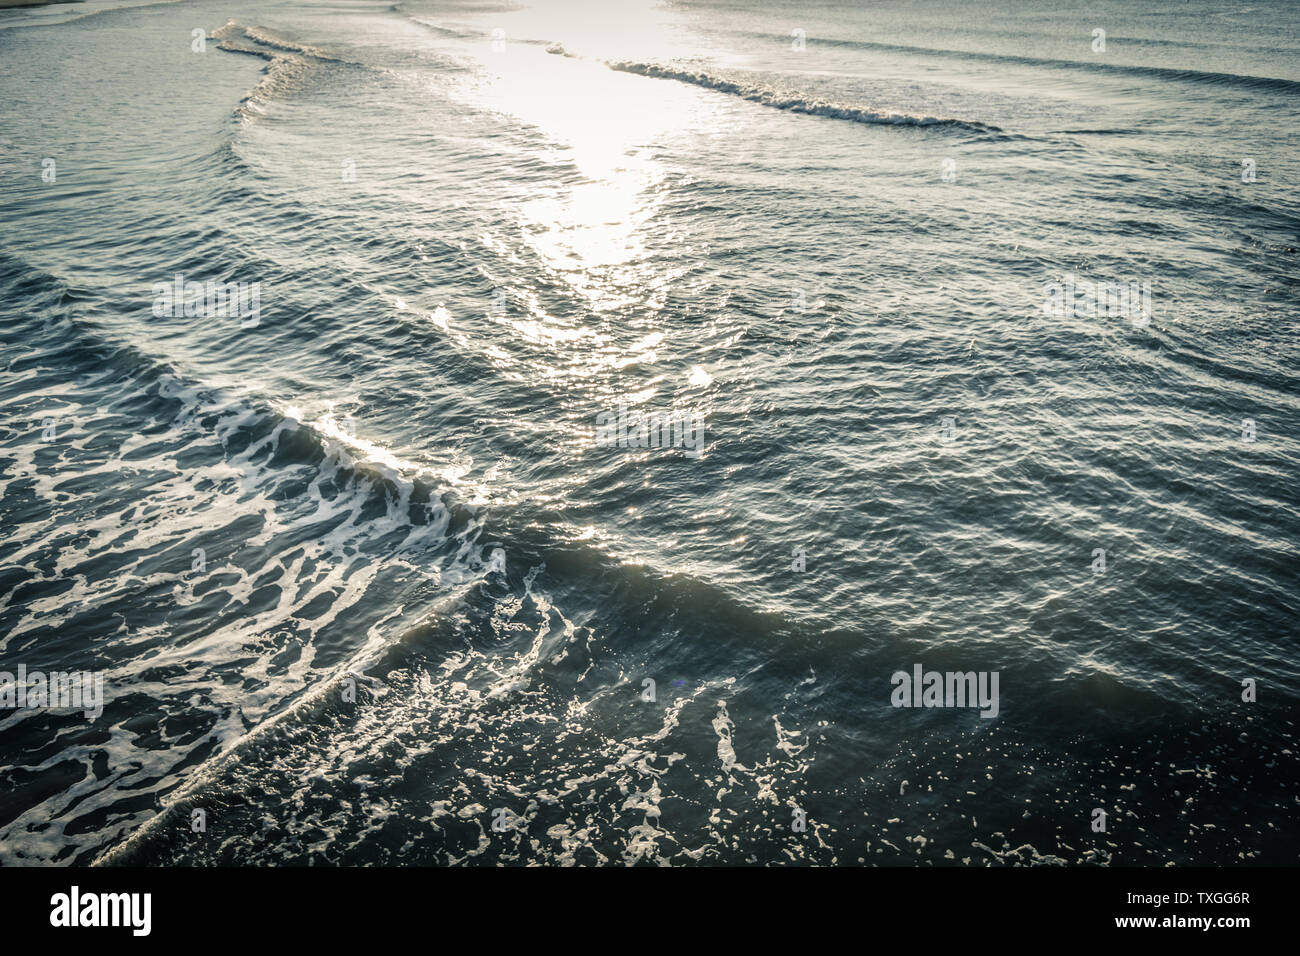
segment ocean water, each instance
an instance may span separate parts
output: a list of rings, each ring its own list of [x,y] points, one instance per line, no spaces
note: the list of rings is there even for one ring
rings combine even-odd
[[[133,5],[98,2],[0,12],[0,671],[99,673],[103,713],[10,704],[0,711],[0,860],[2,864],[617,864],[1144,865],[1296,863],[1300,428],[1300,201],[1300,7],[1288,2],[639,2],[185,2]],[[894,675],[930,671],[998,675],[996,708],[901,706]],[[188,298],[184,283],[243,283],[243,312]],[[636,447],[637,414],[667,426],[656,447]]]

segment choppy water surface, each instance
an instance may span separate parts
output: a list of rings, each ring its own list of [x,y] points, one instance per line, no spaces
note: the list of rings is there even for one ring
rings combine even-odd
[[[0,523],[0,670],[103,672],[103,714],[21,707],[0,713],[0,862],[30,863],[540,863],[1219,864],[1297,862],[1298,350],[1296,344],[1300,87],[1300,9],[1288,3],[824,3],[792,10],[761,3],[184,2],[113,8],[103,3],[0,12]],[[998,673],[999,709],[893,707],[892,674],[924,670]],[[258,319],[154,306],[176,276],[257,285]],[[687,425],[697,447],[625,448],[604,441],[621,408]],[[1066,283],[1146,286],[1151,314],[1043,306]]]

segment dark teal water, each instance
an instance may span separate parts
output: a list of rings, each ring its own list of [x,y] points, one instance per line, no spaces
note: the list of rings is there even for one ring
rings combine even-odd
[[[105,3],[0,12],[0,670],[103,672],[104,712],[21,708],[0,712],[0,860],[7,864],[709,863],[1230,865],[1297,862],[1298,349],[1296,343],[1300,86],[1300,15],[1291,4],[824,3],[790,12],[770,4],[198,3],[99,10]],[[999,675],[996,717],[970,707],[894,707],[891,678],[922,669]],[[155,309],[176,278],[257,285],[258,321],[209,309]],[[621,408],[700,426],[690,447],[611,447],[599,428]],[[1145,286],[1151,309],[1044,309],[1065,283]]]

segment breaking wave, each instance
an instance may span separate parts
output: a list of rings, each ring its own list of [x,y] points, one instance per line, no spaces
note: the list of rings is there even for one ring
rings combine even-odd
[[[948,127],[983,132],[1001,132],[999,127],[974,121],[881,111],[858,106],[808,98],[764,87],[747,85],[709,74],[654,64],[630,62],[609,62],[608,66],[613,70],[649,77],[673,80],[728,94],[775,109],[791,112],[868,124],[925,127]]]

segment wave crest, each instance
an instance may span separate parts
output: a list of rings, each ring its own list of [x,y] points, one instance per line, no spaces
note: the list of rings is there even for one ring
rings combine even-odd
[[[898,113],[809,98],[764,87],[747,85],[709,74],[655,64],[620,61],[606,63],[609,68],[617,71],[687,83],[731,95],[772,108],[791,112],[876,125],[895,125],[925,127],[952,127],[984,132],[1001,132],[1000,128],[975,121]]]

